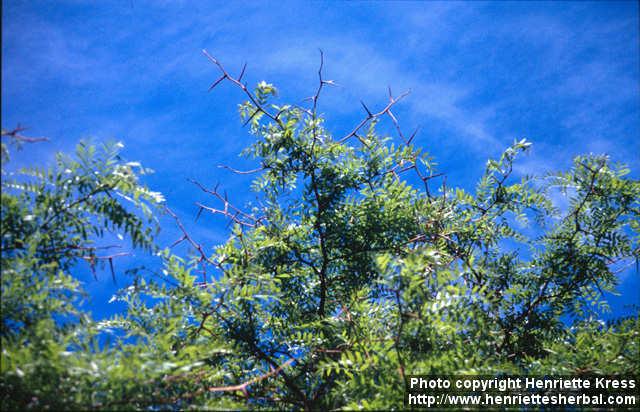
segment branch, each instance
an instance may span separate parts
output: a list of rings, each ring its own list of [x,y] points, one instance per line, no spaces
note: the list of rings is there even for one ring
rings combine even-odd
[[[109,196],[109,190],[113,189],[113,185],[109,184],[102,183],[93,189],[93,190],[82,197],[61,208],[56,211],[51,215],[40,225],[39,230],[47,230],[49,224],[55,219],[62,213],[64,213],[78,205],[88,201],[95,195],[102,192],[106,192]]]
[[[184,227],[182,223],[176,214],[172,210],[165,206],[165,210],[170,216],[174,218],[178,226],[183,233],[183,236],[170,247],[172,247],[183,241],[187,241],[197,250],[200,255],[199,262],[205,261],[217,267],[216,263],[209,259],[206,255],[201,245],[193,240]]]
[[[242,391],[246,398],[248,395],[247,387],[252,384],[261,381],[270,377],[281,373],[285,367],[289,366],[295,359],[291,358],[281,365],[265,374],[259,376],[249,380],[243,383],[238,385],[219,387],[210,387],[207,389],[209,392],[213,392]]]
[[[11,131],[9,131],[2,129],[1,133],[1,137],[9,137],[21,142],[32,143],[45,141],[49,141],[49,139],[44,137],[30,137],[19,134],[23,131],[28,129],[19,125]]]
[[[405,97],[411,92],[408,91],[403,93],[399,96],[395,98],[391,97],[389,103],[381,111],[376,113],[372,113],[364,106],[367,112],[367,117],[360,122],[351,132],[344,137],[339,140],[338,139],[338,143],[342,143],[351,137],[355,136],[359,130],[369,122],[374,120],[388,113],[393,106]]]
[[[198,216],[203,209],[215,214],[220,214],[243,226],[254,227],[260,223],[261,218],[256,218],[249,214],[234,206],[228,201],[226,193],[224,195],[218,192],[218,184],[212,189],[207,188],[199,182],[192,179],[187,180],[199,187],[203,192],[211,194],[224,203],[224,210],[217,209],[203,205],[199,203],[195,203],[200,209]],[[242,219],[238,218],[239,215]]]
[[[249,174],[256,173],[265,169],[262,167],[246,171],[243,171],[235,169],[226,165],[220,165],[217,167],[222,168],[232,171],[233,173],[240,174]]]
[[[87,256],[82,256],[82,258],[89,262],[90,268],[95,279],[97,280],[96,267],[96,260],[107,260],[109,263],[111,273],[114,284],[116,283],[115,273],[113,263],[113,259],[119,257],[131,255],[131,253],[127,252],[120,252],[111,255],[103,256],[97,256],[93,255]]]
[[[253,93],[249,91],[245,84],[241,81],[246,69],[246,64],[244,65],[240,75],[236,78],[230,75],[218,60],[211,56],[207,51],[203,49],[202,52],[214,65],[216,65],[222,74],[223,75],[219,78],[210,86],[209,91],[210,91],[223,81],[227,80],[239,88],[248,98],[256,109],[252,117],[256,115],[259,111],[263,113],[272,120],[283,130],[285,130],[285,126],[280,119],[266,110],[257,100]]]

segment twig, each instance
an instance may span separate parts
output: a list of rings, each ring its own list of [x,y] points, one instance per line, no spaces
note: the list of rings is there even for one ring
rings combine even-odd
[[[224,203],[224,210],[217,209],[197,203],[196,204],[200,209],[199,213],[203,209],[215,214],[220,214],[241,225],[250,227],[254,227],[259,224],[260,220],[236,207],[229,202],[225,192],[224,195],[218,192],[218,184],[212,189],[207,188],[199,182],[192,179],[187,180],[199,187],[203,192],[211,194]],[[242,219],[238,218],[239,215]]]
[[[264,108],[257,100],[257,99],[241,80],[245,72],[246,64],[243,68],[239,77],[235,78],[229,74],[219,61],[212,56],[205,50],[203,48],[202,52],[212,63],[218,67],[222,74],[223,75],[219,78],[210,86],[209,91],[210,91],[223,81],[227,80],[242,90],[256,109],[252,117],[256,115],[259,111],[263,113],[277,124],[284,131],[285,127],[281,120]]]
[[[338,143],[342,143],[351,137],[355,136],[358,131],[369,122],[378,118],[388,113],[391,108],[411,92],[407,91],[395,98],[391,97],[389,103],[381,111],[376,113],[371,113],[365,105],[367,112],[367,117],[360,122],[351,132],[339,140],[338,139]]]
[[[235,169],[226,165],[220,165],[217,167],[222,168],[223,168],[231,171],[237,174],[249,174],[256,173],[265,169],[262,167],[246,171],[243,171]]]
[[[247,387],[252,384],[263,380],[275,375],[279,374],[283,369],[291,364],[295,359],[291,358],[281,365],[274,369],[264,374],[249,380],[243,383],[238,385],[218,387],[210,387],[206,390],[212,392],[242,391],[246,398],[248,395]]]
[[[172,217],[173,217],[181,231],[183,232],[183,236],[177,241],[172,245],[172,247],[183,241],[187,241],[199,252],[200,256],[199,260],[200,262],[205,261],[215,266],[216,266],[215,262],[214,262],[207,257],[201,245],[193,240],[184,227],[182,223],[176,214],[169,208],[165,206],[166,212]]]
[[[25,136],[20,133],[23,131],[28,129],[19,125],[11,131],[9,131],[2,129],[1,133],[1,137],[10,137],[16,140],[21,142],[32,143],[45,141],[49,141],[49,139],[45,137],[31,137]]]

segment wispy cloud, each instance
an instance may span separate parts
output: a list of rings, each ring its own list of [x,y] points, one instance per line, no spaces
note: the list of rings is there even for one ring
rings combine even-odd
[[[285,2],[280,4],[134,1],[105,2],[4,2],[2,21],[2,125],[28,124],[35,135],[49,135],[53,142],[18,154],[15,161],[47,163],[54,149],[69,150],[78,139],[89,135],[126,140],[126,156],[158,170],[148,181],[154,189],[164,192],[172,206],[188,221],[197,191],[186,182],[187,176],[211,185],[220,180],[235,191],[238,205],[253,198],[245,181],[215,167],[222,162],[245,168],[252,161],[238,159],[235,155],[253,139],[240,127],[235,106],[243,97],[227,85],[208,95],[206,90],[218,71],[200,54],[203,47],[212,51],[233,73],[248,61],[247,85],[265,79],[282,88],[282,100],[297,102],[313,93],[317,83],[318,47],[325,51],[325,75],[341,85],[326,91],[320,109],[327,115],[329,128],[337,134],[346,133],[363,115],[359,99],[375,110],[386,103],[387,85],[397,93],[411,88],[412,94],[396,108],[398,117],[406,129],[423,126],[416,142],[441,159],[451,185],[472,186],[488,156],[495,156],[516,138],[526,137],[535,142],[532,153],[517,164],[517,173],[532,174],[569,167],[573,156],[583,152],[605,152],[632,165],[633,173],[640,174],[640,129],[638,7],[637,3],[423,2],[319,3]],[[226,233],[223,222],[203,218],[201,237],[218,242]]]

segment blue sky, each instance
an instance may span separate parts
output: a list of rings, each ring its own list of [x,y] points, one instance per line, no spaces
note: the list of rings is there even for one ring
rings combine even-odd
[[[3,1],[2,32],[2,127],[24,124],[31,136],[48,136],[52,142],[30,146],[14,156],[16,165],[51,162],[56,150],[70,151],[80,138],[115,139],[125,142],[125,156],[157,171],[145,181],[152,189],[162,192],[171,206],[200,240],[209,246],[223,242],[226,237],[225,222],[207,216],[194,225],[195,201],[209,201],[185,179],[193,178],[211,186],[219,180],[238,204],[250,200],[249,178],[233,175],[217,167],[222,162],[238,168],[252,168],[252,162],[237,155],[252,140],[238,120],[236,108],[243,96],[226,84],[207,94],[207,89],[218,73],[200,52],[205,47],[235,73],[248,61],[246,78],[251,85],[265,79],[279,87],[281,101],[298,102],[312,94],[317,84],[318,48],[325,52],[325,77],[336,81],[340,86],[327,91],[320,107],[335,135],[345,134],[362,117],[361,98],[373,109],[385,105],[387,85],[397,92],[409,89],[413,92],[395,111],[406,131],[421,127],[415,142],[435,157],[448,176],[448,184],[472,188],[489,156],[496,156],[516,138],[534,141],[533,152],[519,163],[516,173],[538,173],[566,168],[577,153],[604,153],[630,165],[634,176],[640,176],[640,79],[638,3],[634,2],[512,2],[213,2],[120,0],[111,2],[51,1]],[[97,283],[86,273],[87,287],[93,297],[94,313],[100,317],[119,309],[105,304],[115,289],[106,275]],[[621,276],[623,296],[612,301],[617,314],[625,303],[640,303],[638,273],[629,270]],[[163,238],[172,240],[178,236],[167,220]]]

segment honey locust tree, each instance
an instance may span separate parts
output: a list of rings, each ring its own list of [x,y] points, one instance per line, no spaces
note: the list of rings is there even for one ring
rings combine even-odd
[[[156,393],[170,404],[218,407],[276,408],[312,410],[402,408],[403,380],[407,374],[592,373],[637,373],[639,369],[638,315],[607,324],[598,320],[598,310],[606,305],[603,294],[617,286],[616,272],[638,258],[640,183],[628,177],[629,170],[603,156],[579,156],[569,171],[516,180],[512,175],[514,161],[531,146],[526,140],[517,141],[498,158],[489,160],[474,192],[433,184],[440,175],[430,157],[403,135],[391,108],[405,95],[395,97],[389,92],[389,103],[376,114],[364,106],[366,116],[349,134],[333,137],[325,127],[317,106],[323,88],[333,82],[323,79],[320,69],[318,88],[308,107],[273,103],[277,89],[263,81],[252,91],[207,53],[222,75],[212,87],[225,80],[238,87],[247,99],[240,107],[240,115],[256,140],[243,152],[260,163],[252,186],[260,200],[245,210],[235,206],[217,189],[195,182],[222,206],[199,205],[200,212],[224,215],[233,225],[228,241],[210,253],[185,231],[179,241],[189,242],[195,255],[182,262],[165,251],[170,266],[166,269],[176,288],[152,281],[121,296],[132,304],[127,320],[131,333],[168,333],[154,327],[158,314],[140,310],[134,302],[141,293],[161,298],[162,312],[182,318],[173,348],[177,353],[193,351],[206,356],[196,359],[183,374],[163,375]],[[395,139],[378,134],[376,125],[388,118],[400,133]],[[559,210],[550,199],[556,190],[568,198],[568,207]],[[207,268],[217,274],[207,280]]]
[[[177,242],[187,244],[192,253],[185,256],[170,247],[159,252],[163,267],[137,272],[136,282],[115,296],[128,304],[127,313],[91,327],[96,331],[119,330],[112,345],[101,350],[73,349],[96,365],[90,373],[69,378],[85,389],[75,396],[77,405],[98,408],[175,408],[332,410],[337,409],[401,409],[406,374],[503,374],[639,373],[638,315],[605,324],[597,319],[606,293],[617,285],[616,272],[638,259],[640,182],[629,177],[627,169],[603,156],[577,156],[570,171],[517,179],[511,174],[517,158],[531,146],[526,140],[517,141],[498,158],[489,160],[474,192],[444,185],[432,159],[403,134],[392,109],[403,97],[390,94],[388,104],[375,113],[365,106],[365,118],[344,136],[331,136],[318,109],[321,92],[330,83],[319,70],[319,85],[308,107],[276,103],[276,87],[263,81],[251,91],[211,56],[206,55],[221,72],[213,87],[224,81],[234,84],[246,98],[239,111],[255,140],[244,152],[259,164],[252,187],[259,200],[244,208],[232,204],[218,188],[195,182],[219,204],[199,204],[200,212],[219,214],[233,223],[227,242],[212,249],[187,232],[177,215],[167,210],[183,233]],[[394,138],[378,133],[380,123],[387,119],[399,132]],[[550,199],[558,191],[568,198],[568,207],[559,210]],[[2,371],[14,381],[17,362]]]

